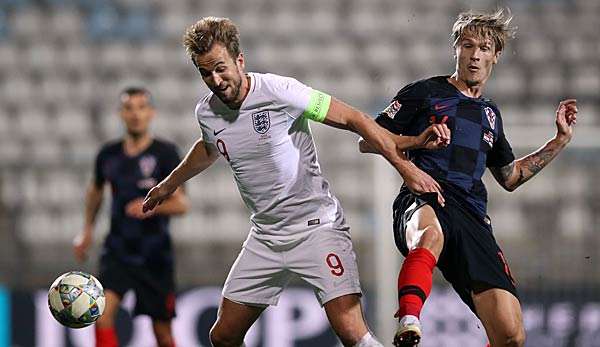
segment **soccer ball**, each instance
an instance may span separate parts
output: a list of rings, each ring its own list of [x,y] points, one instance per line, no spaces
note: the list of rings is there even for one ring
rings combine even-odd
[[[51,313],[58,322],[70,328],[82,328],[91,325],[102,315],[105,305],[105,298],[103,288],[100,282],[93,276],[87,273],[76,271],[72,271],[59,276],[52,284],[48,293],[48,303]]]

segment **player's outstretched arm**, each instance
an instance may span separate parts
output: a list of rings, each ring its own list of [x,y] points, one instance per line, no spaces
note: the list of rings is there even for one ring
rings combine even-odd
[[[410,165],[407,166],[405,170],[401,175],[405,183],[411,192],[418,194],[433,192],[438,192],[438,202],[443,206],[446,204],[442,194],[441,186],[429,175],[410,162]],[[359,149],[361,153],[372,153],[379,154],[375,148],[362,138],[359,139]],[[401,152],[400,156],[406,159],[405,155]]]
[[[570,141],[573,134],[573,126],[576,124],[578,111],[575,99],[569,99],[560,102],[556,113],[556,117],[555,121],[557,129],[556,135],[538,150],[503,167],[496,167],[490,168],[493,175],[500,185],[509,191],[513,191],[518,187],[533,177],[555,158]]]
[[[397,169],[413,193],[437,192],[440,204],[445,205],[441,187],[434,179],[418,168],[404,156],[403,151],[413,148],[420,148],[432,138],[437,130],[444,143],[449,142],[449,130],[444,124],[442,128],[429,127],[422,135],[415,137],[394,135],[384,128],[380,126],[369,116],[332,97],[329,109],[323,121],[327,125],[350,130],[362,136],[375,153],[382,155]]]
[[[448,146],[450,142],[451,133],[446,124],[432,124],[419,135],[415,137],[409,136],[395,135],[388,131],[387,133],[394,139],[399,149],[407,150],[416,149],[427,149],[434,150],[444,148]],[[378,153],[375,148],[362,138],[359,138],[359,151],[362,153]]]
[[[154,214],[171,215],[179,215],[183,214],[187,212],[189,208],[189,202],[183,188],[180,185],[171,196],[165,200],[158,206],[154,208]]]
[[[192,147],[179,165],[162,181],[156,186],[151,189],[146,196],[143,202],[143,212],[145,213],[152,210],[172,195],[178,187],[192,177],[200,173],[213,164],[218,157],[218,152],[214,146],[199,139]]]
[[[322,122],[327,125],[352,131],[362,136],[370,144],[399,170],[406,166],[407,159],[400,157],[399,153],[408,148],[415,146],[415,141],[414,137],[407,137],[402,141],[400,147],[396,142],[390,133],[385,129],[377,125],[371,117],[332,97],[328,110]]]
[[[93,241],[93,231],[97,215],[101,207],[103,199],[103,185],[99,187],[93,182],[88,187],[85,200],[85,219],[84,230],[75,237],[73,241],[73,248],[75,256],[78,261],[84,261],[87,257],[87,253]]]
[[[183,187],[178,187],[173,194],[172,194],[159,205],[150,211],[144,212],[143,207],[144,198],[137,198],[127,203],[125,210],[126,215],[133,218],[144,219],[151,217],[157,214],[166,215],[180,215],[186,213],[189,207],[188,200],[182,188]]]

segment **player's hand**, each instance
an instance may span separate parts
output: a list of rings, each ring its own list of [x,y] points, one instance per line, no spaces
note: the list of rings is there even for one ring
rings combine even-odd
[[[568,99],[560,102],[558,108],[556,112],[556,119],[555,121],[557,129],[557,133],[556,137],[561,140],[567,143],[571,140],[573,133],[573,128],[577,121],[577,112],[578,114],[577,101],[574,99]]]
[[[93,241],[92,234],[91,230],[86,229],[75,237],[73,241],[73,249],[75,257],[77,261],[82,262],[87,259],[87,253]]]
[[[446,124],[432,124],[420,134],[416,138],[416,143],[419,148],[429,149],[433,150],[443,148],[449,145],[451,138],[451,133],[449,129]]]
[[[178,187],[171,188],[166,185],[162,183],[160,183],[151,189],[146,196],[143,201],[142,212],[147,213],[145,212],[151,211],[157,206],[159,205],[172,194],[173,194]]]
[[[436,181],[429,175],[415,166],[411,169],[409,173],[403,175],[404,182],[412,193],[419,195],[425,193],[433,192],[437,193],[438,198],[438,202],[441,206],[445,206],[445,200],[442,194],[443,190],[437,181]]]
[[[143,210],[143,198],[138,198],[129,202],[125,207],[125,212],[128,217],[139,219],[145,219],[151,217],[156,213],[153,211],[147,211],[147,212]]]

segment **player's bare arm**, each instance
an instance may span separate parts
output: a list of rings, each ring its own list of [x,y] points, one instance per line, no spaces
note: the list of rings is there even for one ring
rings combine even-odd
[[[434,150],[446,147],[450,142],[451,133],[446,124],[434,124],[425,129],[419,136],[410,136],[396,135],[384,129],[395,141],[399,149],[407,150],[418,149],[427,149]],[[375,148],[362,138],[359,141],[359,149],[361,153],[378,153]]]
[[[145,219],[158,214],[161,215],[180,215],[186,213],[189,207],[189,202],[182,188],[178,187],[173,194],[163,201],[161,204],[151,211],[145,212],[143,210],[143,198],[137,198],[129,202],[125,207],[125,211],[128,216],[139,219]]]
[[[434,192],[438,193],[438,200],[441,205],[445,205],[441,187],[437,182],[407,159],[403,152],[405,149],[399,147],[392,137],[390,132],[380,126],[369,116],[334,98],[331,98],[331,102],[315,102],[316,107],[309,107],[309,118],[319,121],[331,126],[343,129],[347,129],[357,133],[365,139],[376,152],[384,156],[397,170],[403,178],[410,190],[418,194],[429,192]],[[321,106],[329,104],[329,108],[325,111]],[[316,97],[329,97],[324,94],[316,94]],[[405,140],[412,143],[412,140]]]
[[[381,127],[369,116],[332,97],[331,105],[323,123],[339,128],[350,130],[361,135],[365,133],[370,135],[374,141],[378,141],[378,144],[372,145],[367,141],[363,141],[365,146],[369,150],[364,152],[380,153],[377,148],[386,148],[385,146],[395,145],[396,152],[400,152],[413,149],[437,149],[442,148],[448,145],[450,141],[450,131],[445,124],[435,124],[430,126],[418,136],[406,136],[393,134],[386,129]]]
[[[84,261],[87,256],[87,252],[93,241],[93,231],[97,215],[101,207],[103,199],[103,186],[99,187],[93,182],[88,187],[85,200],[85,222],[84,229],[81,233],[77,235],[73,241],[74,252],[75,256],[78,261]]]
[[[554,159],[571,140],[573,133],[573,126],[576,124],[578,111],[575,99],[561,101],[556,113],[556,120],[557,132],[555,136],[543,146],[534,152],[503,167],[490,168],[491,172],[502,187],[509,191],[513,191],[518,187],[529,180],[539,172]]]
[[[203,171],[212,165],[218,158],[218,153],[216,147],[199,139],[192,147],[180,164],[161,182],[150,190],[144,199],[142,211],[145,213],[152,210],[164,201],[175,192],[180,185]]]
[[[373,119],[367,115],[332,97],[328,112],[322,122],[328,125],[352,131],[360,135],[369,142],[376,151],[381,154],[400,171],[408,164],[406,159],[399,154],[405,150],[418,147],[419,145],[417,137],[407,136],[395,136],[385,129],[377,125]]]
[[[406,165],[403,172],[400,172],[408,188],[415,194],[420,194],[430,192],[438,192],[438,202],[443,206],[445,202],[442,193],[441,186],[429,175],[410,162],[403,153],[398,153],[402,158],[411,164]],[[445,124],[433,124],[415,138],[416,148],[437,149],[445,147],[450,143],[450,131]],[[362,153],[380,153],[368,142],[362,138],[359,141],[359,151]],[[390,134],[395,138],[400,138],[404,136]]]

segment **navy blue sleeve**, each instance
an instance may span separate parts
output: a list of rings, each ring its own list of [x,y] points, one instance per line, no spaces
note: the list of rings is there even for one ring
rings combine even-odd
[[[97,155],[95,161],[94,176],[93,181],[96,188],[102,188],[106,180],[103,170],[103,164],[106,152],[105,148],[104,148],[100,150],[100,151]]]
[[[429,94],[423,82],[419,81],[410,84],[401,89],[393,99],[388,107],[381,112],[375,120],[378,124],[395,134],[403,134],[418,113],[423,109]]]
[[[502,120],[500,116],[498,116],[498,137],[495,142],[491,150],[487,153],[486,166],[489,167],[503,167],[509,164],[515,160],[515,157],[510,144],[506,138],[503,128]],[[500,115],[499,111],[497,115]]]

